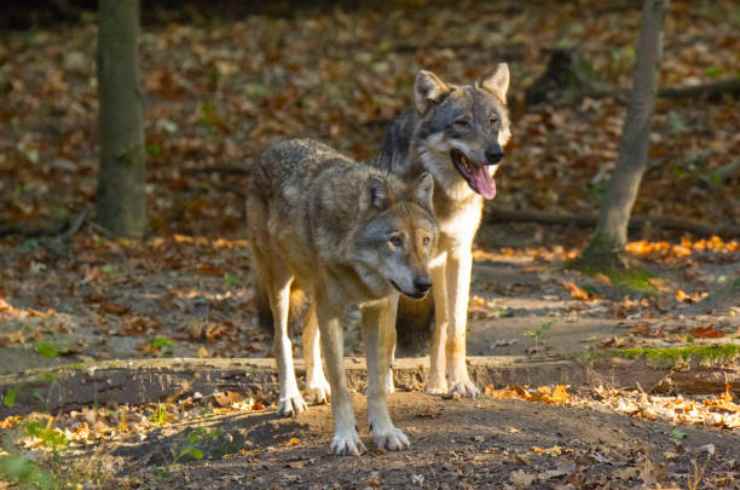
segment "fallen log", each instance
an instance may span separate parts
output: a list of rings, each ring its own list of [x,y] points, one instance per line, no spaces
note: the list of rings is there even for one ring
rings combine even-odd
[[[36,369],[14,374],[0,376],[0,394],[13,393],[14,402],[0,405],[0,418],[38,411],[57,413],[92,405],[138,405],[176,399],[199,394],[206,397],[221,391],[234,391],[266,401],[273,401],[277,393],[277,376],[272,359],[223,359],[167,358],[156,359],[119,360],[72,364],[50,369]],[[632,389],[638,384],[654,392],[673,392],[687,394],[722,393],[726,381],[733,391],[740,394],[740,372],[736,365],[711,367],[693,366],[690,370],[675,372],[669,368],[654,367],[642,360],[606,359],[588,363],[571,360],[536,360],[516,356],[469,357],[470,374],[480,386],[527,385],[534,386],[558,384],[595,386],[601,384]],[[398,390],[421,390],[428,370],[428,358],[398,358],[394,365],[394,378]],[[366,367],[363,359],[345,358],[345,365],[349,387],[362,393],[366,386]],[[299,360],[296,367],[299,373],[304,370]]]
[[[719,224],[711,225],[674,218],[655,216],[638,216],[631,217],[629,227],[632,231],[648,225],[664,229],[690,233],[700,236],[709,236],[716,235],[731,238],[740,237],[740,226],[729,224]],[[524,210],[518,211],[492,208],[487,211],[487,221],[492,222],[530,222],[548,225],[557,225],[587,227],[594,227],[597,223],[597,217],[590,215],[570,215]]]
[[[530,107],[539,104],[570,104],[579,103],[585,96],[593,99],[604,98],[613,98],[626,101],[631,90],[614,87],[600,80],[590,62],[574,48],[556,48],[549,50],[548,62],[544,71],[532,84],[525,89],[525,104]],[[740,97],[740,78],[734,77],[694,86],[669,87],[658,89],[657,96],[661,98],[679,99],[684,98],[706,100],[712,102],[720,102],[725,96]]]

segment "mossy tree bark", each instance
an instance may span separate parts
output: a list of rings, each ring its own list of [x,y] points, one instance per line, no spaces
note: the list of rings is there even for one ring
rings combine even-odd
[[[602,205],[596,230],[590,242],[577,262],[580,265],[593,268],[610,268],[623,266],[622,253],[627,240],[627,230],[632,209],[638,193],[642,177],[646,168],[650,129],[650,122],[654,111],[657,82],[662,49],[662,37],[664,18],[669,5],[669,0],[645,0],[643,5],[641,26],[637,47],[637,60],[633,78],[633,87],[623,128],[618,160]]]
[[[97,221],[104,228],[116,235],[137,238],[143,236],[147,228],[145,180],[146,174],[142,94],[139,83],[138,46],[140,15],[139,0],[99,0],[98,60],[98,88],[100,107],[99,119],[101,143],[100,168],[97,191]]]

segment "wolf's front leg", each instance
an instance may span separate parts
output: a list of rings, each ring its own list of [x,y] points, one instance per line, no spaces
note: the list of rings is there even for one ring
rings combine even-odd
[[[288,331],[289,298],[292,277],[286,275],[284,279],[276,282],[278,286],[270,297],[274,321],[274,353],[278,367],[280,390],[278,409],[278,414],[284,416],[292,416],[302,412],[306,409],[306,404],[298,388],[293,361],[292,346]]]
[[[479,390],[470,379],[466,363],[466,330],[472,267],[472,252],[470,247],[463,247],[455,253],[449,253],[446,267],[446,272],[449,315],[448,333],[446,346],[447,368],[447,379],[451,393],[474,398],[479,395]]]
[[[431,271],[432,277],[432,291],[434,300],[435,318],[434,333],[431,341],[430,370],[425,389],[429,394],[446,394],[448,390],[446,375],[446,358],[445,349],[449,319],[448,309],[449,311],[446,275],[446,253]]]
[[[356,427],[356,421],[353,411],[350,395],[346,386],[346,379],[343,364],[343,334],[340,322],[341,314],[341,309],[329,303],[325,298],[325,292],[317,290],[316,298],[321,344],[325,359],[332,396],[332,409],[335,425],[335,434],[330,448],[336,455],[361,455],[366,449],[359,437]]]
[[[395,451],[409,447],[410,443],[406,435],[392,423],[387,406],[388,385],[387,380],[390,371],[392,355],[396,340],[396,332],[395,325],[398,295],[391,298],[364,306],[362,310],[362,319],[366,349],[368,373],[368,386],[367,395],[369,424],[375,444],[378,448]]]

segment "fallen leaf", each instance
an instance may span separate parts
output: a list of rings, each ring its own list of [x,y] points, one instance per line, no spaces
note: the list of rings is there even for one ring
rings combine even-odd
[[[559,446],[555,446],[548,448],[544,448],[535,446],[530,449],[536,454],[551,456],[560,456],[562,453],[562,448]]]
[[[716,329],[713,325],[705,325],[707,326],[697,327],[691,330],[690,329],[690,334],[695,337],[700,338],[716,338],[725,336],[725,333],[721,331]]]
[[[105,313],[121,316],[127,314],[131,309],[127,306],[115,303],[106,302],[101,304],[100,307]]]
[[[533,482],[537,479],[537,475],[526,472],[522,470],[516,470],[510,474],[510,478],[513,484],[517,488],[526,488],[532,485]]]
[[[221,407],[229,407],[242,400],[241,394],[233,391],[225,391],[223,392],[217,392],[213,394],[214,401]]]
[[[562,284],[569,292],[570,296],[574,299],[583,301],[591,299],[591,296],[588,292],[571,281],[563,281]]]

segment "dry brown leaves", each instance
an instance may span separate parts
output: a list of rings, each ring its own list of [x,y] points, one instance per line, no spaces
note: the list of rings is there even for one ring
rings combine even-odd
[[[723,256],[730,257],[736,254],[740,251],[739,243],[736,239],[727,241],[718,236],[713,236],[707,239],[702,239],[692,240],[685,237],[677,244],[671,243],[666,241],[652,242],[643,240],[631,242],[626,245],[626,251],[641,258],[657,260],[674,259],[681,259],[689,257],[695,254],[709,252]]]
[[[570,399],[570,395],[568,392],[568,386],[564,385],[555,385],[554,387],[542,386],[535,389],[524,386],[515,385],[496,390],[491,384],[484,387],[484,395],[497,399],[516,399],[535,402],[540,402],[555,405],[563,405],[568,403]]]
[[[586,301],[594,298],[594,296],[584,289],[580,287],[571,281],[561,281],[563,286],[569,293],[572,299],[583,301]]]
[[[568,387],[564,385],[546,386],[535,388],[524,386],[508,386],[499,390],[488,384],[484,389],[484,394],[494,399],[507,400],[520,400],[584,408],[601,409],[607,408],[621,414],[653,420],[660,419],[668,421],[674,424],[704,425],[722,429],[735,430],[740,429],[740,406],[735,401],[729,384],[721,395],[693,399],[680,396],[652,396],[640,391],[631,391],[611,389],[601,386],[596,388],[591,395],[585,394],[576,395],[568,392]]]

